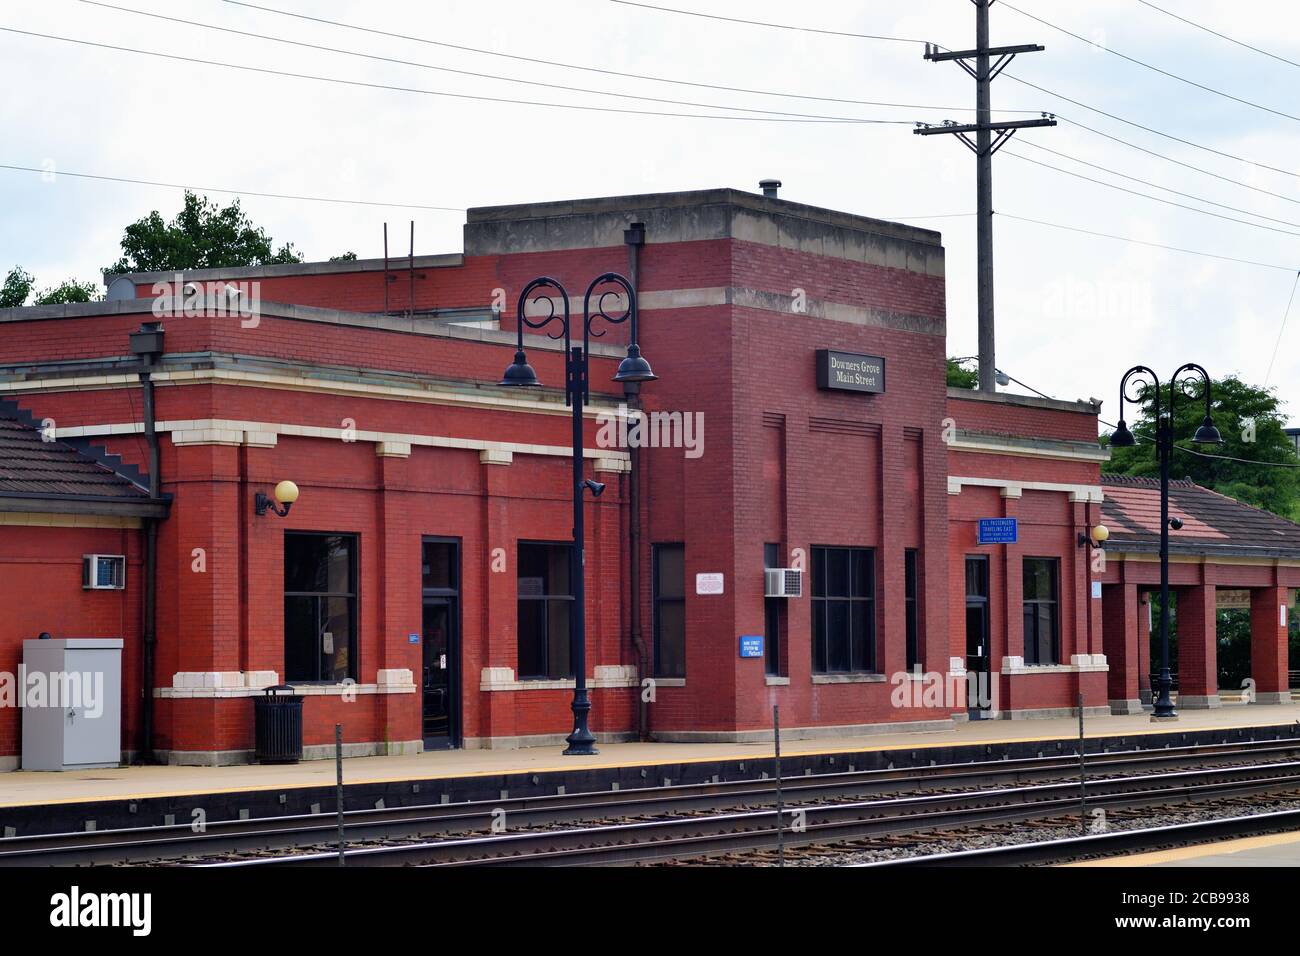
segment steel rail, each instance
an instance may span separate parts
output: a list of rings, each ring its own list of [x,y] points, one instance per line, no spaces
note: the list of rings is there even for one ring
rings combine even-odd
[[[1283,810],[1239,816],[1172,824],[1156,827],[1123,829],[1062,839],[915,856],[892,860],[850,864],[855,867],[910,867],[1023,866],[1059,863],[1076,859],[1123,855],[1166,848],[1211,843],[1227,839],[1300,830],[1300,810]]]
[[[345,811],[348,842],[485,830],[503,813],[513,827],[532,827],[610,817],[658,815],[770,803],[774,797],[775,780],[765,777],[723,782],[533,796],[493,800]],[[165,860],[204,855],[308,846],[332,841],[337,831],[333,810],[322,813],[209,822],[199,830],[184,824],[0,838],[0,866],[53,865],[88,865]],[[785,777],[782,785],[791,798],[805,802],[856,794],[971,786],[1004,780],[1019,784],[1073,774],[1077,756],[1063,751],[1060,755]],[[1088,755],[1090,767],[1137,772],[1191,761],[1216,763],[1300,753],[1300,739],[1190,745],[1153,751],[1133,750]]]
[[[756,810],[556,830],[538,830],[388,846],[358,847],[345,852],[349,864],[367,866],[420,865],[589,865],[657,861],[776,846],[777,812],[773,809]],[[785,811],[784,841],[789,845],[843,842],[864,837],[1066,815],[1079,810],[1077,781],[950,794],[938,794],[846,803],[791,806]],[[1204,768],[1134,777],[1091,778],[1086,785],[1088,806],[1117,808],[1166,805],[1267,791],[1300,789],[1300,761],[1244,767]],[[260,858],[206,864],[219,867],[336,865],[337,855],[331,852]]]

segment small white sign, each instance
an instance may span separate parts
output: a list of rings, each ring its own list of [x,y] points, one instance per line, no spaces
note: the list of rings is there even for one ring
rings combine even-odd
[[[1279,607],[1279,626],[1282,628],[1288,628],[1288,609],[1286,604],[1281,604]]]
[[[1100,599],[1102,596],[1102,585],[1100,581],[1093,581],[1091,584],[1091,597],[1094,599]]]
[[[696,578],[696,595],[720,595],[724,593],[724,573],[697,573]]]

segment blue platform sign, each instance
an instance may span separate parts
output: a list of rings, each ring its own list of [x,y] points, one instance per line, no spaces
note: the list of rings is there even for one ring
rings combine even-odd
[[[1016,543],[1018,539],[1018,527],[1016,518],[987,518],[978,520],[978,541],[979,545],[990,544],[997,544]]]
[[[761,658],[764,654],[764,639],[762,635],[756,636],[740,636],[739,655],[742,658]]]

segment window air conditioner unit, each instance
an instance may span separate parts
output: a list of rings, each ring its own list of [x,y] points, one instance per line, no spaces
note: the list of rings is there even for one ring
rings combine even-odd
[[[804,572],[800,569],[784,568],[770,568],[765,570],[765,597],[782,598],[798,598],[802,596],[802,584]]]
[[[83,556],[83,589],[123,589],[125,585],[125,557],[121,555],[110,555],[92,554]]]

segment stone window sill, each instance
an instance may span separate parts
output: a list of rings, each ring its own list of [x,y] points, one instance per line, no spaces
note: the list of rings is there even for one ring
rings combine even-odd
[[[823,674],[813,673],[812,678],[812,684],[866,683],[886,682],[885,674],[872,673],[833,673]]]

